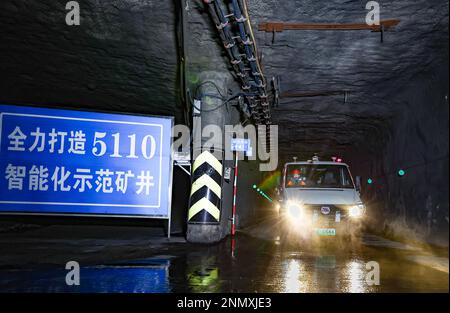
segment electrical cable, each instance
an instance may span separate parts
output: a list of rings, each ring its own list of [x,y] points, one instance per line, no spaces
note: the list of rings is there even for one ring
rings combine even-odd
[[[195,97],[197,94],[199,89],[204,86],[208,84],[214,86],[217,91],[222,98],[225,98],[217,84],[212,81],[208,80],[209,81],[205,81],[196,86],[195,91]]]
[[[223,103],[214,108],[208,109],[204,109],[200,108],[195,105],[195,101],[189,96],[192,105],[197,111],[206,113],[215,111],[225,106],[233,100],[242,96],[247,97],[257,96],[259,94],[253,93],[245,93],[239,92],[227,98],[221,93],[220,89],[217,84],[212,81],[206,81],[196,86],[194,95],[195,99],[202,99],[206,97],[218,99],[224,102]],[[199,89],[206,84],[210,84],[214,86],[217,91],[218,91],[219,95],[207,93],[198,94]]]
[[[263,122],[270,125],[271,114],[270,113],[269,96],[267,90],[267,82],[262,70],[262,66],[260,60],[254,32],[249,15],[247,0],[235,0],[229,1],[232,5],[232,14],[226,14],[224,9],[218,0],[202,0],[208,6],[210,14],[214,23],[217,27],[221,40],[230,59],[233,69],[241,83],[243,92],[254,92],[258,93],[250,97],[244,96],[249,107],[249,111],[257,124]],[[219,92],[223,99],[224,103],[216,108],[202,111],[213,111],[219,109],[231,101],[231,99],[227,99]],[[238,24],[237,29],[232,24],[234,22],[229,20],[232,15]],[[198,100],[198,89],[194,94]],[[237,30],[239,35],[237,37],[233,33]],[[238,37],[243,47],[236,41]],[[218,91],[221,89],[215,87]],[[219,98],[216,94],[215,98]]]
[[[262,68],[258,57],[259,55],[258,49],[255,38],[253,28],[251,24],[250,16],[248,12],[248,7],[247,0],[242,0],[244,12],[249,30],[252,42],[253,42],[255,52],[255,56],[257,60],[257,65],[259,70],[261,74],[262,79],[264,83],[265,84],[266,84],[266,80],[263,74]]]

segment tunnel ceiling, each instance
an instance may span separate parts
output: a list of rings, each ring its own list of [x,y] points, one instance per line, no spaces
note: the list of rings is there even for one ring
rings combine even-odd
[[[448,0],[407,0],[381,1],[381,19],[400,19],[400,24],[384,34],[384,43],[380,43],[380,34],[368,31],[287,31],[274,35],[256,30],[260,22],[337,23],[362,23],[366,19],[365,1],[311,0],[296,1],[248,0],[250,13],[267,78],[280,76],[282,92],[301,92],[348,91],[346,104],[343,95],[323,97],[282,99],[279,107],[273,109],[274,124],[280,124],[280,148],[283,154],[313,153],[344,153],[351,148],[379,148],[393,118],[399,117],[406,104],[398,96],[410,80],[439,66],[448,66]],[[80,1],[82,13],[82,24],[78,29],[63,25],[66,1],[20,1],[2,1],[0,5],[1,29],[1,68],[4,81],[1,86],[2,102],[52,105],[155,114],[175,115],[181,121],[183,109],[179,97],[179,74],[176,27],[176,1],[134,0],[100,1],[92,0]],[[189,0],[189,36],[188,47],[191,72],[206,70],[228,70],[228,63],[202,0]]]
[[[408,87],[408,82],[420,75],[429,75],[435,67],[448,66],[448,1],[443,0],[433,1],[381,1],[381,20],[400,19],[400,24],[384,33],[384,40],[381,44],[381,34],[369,31],[312,31],[308,30],[286,31],[274,34],[258,31],[258,24],[266,22],[322,23],[364,23],[367,12],[365,8],[366,1],[318,1],[314,0],[288,1],[266,0],[262,1],[248,0],[250,13],[267,80],[278,75],[281,81],[281,92],[296,92],[300,93],[338,91],[348,91],[347,95],[301,98],[282,98],[279,107],[272,109],[273,123],[279,125],[280,152],[284,156],[309,157],[314,151],[324,155],[337,154],[364,149],[368,152],[379,151],[389,135],[391,123],[401,117],[406,104],[400,96],[403,89]],[[196,43],[208,36],[217,36],[216,32],[206,27],[203,20],[210,18],[206,13],[190,19],[190,26]],[[204,5],[196,1],[190,10],[201,11]],[[223,65],[229,61],[223,56]],[[209,52],[209,57],[214,58],[213,52]]]
[[[389,121],[401,111],[403,102],[395,97],[409,81],[437,64],[446,64],[448,56],[448,1],[381,1],[381,19],[400,19],[400,24],[391,30],[385,32],[383,44],[380,33],[366,31],[320,31],[296,30],[273,34],[257,31],[258,42],[264,58],[263,62],[267,77],[280,75],[282,92],[297,92],[348,91],[346,104],[344,95],[307,98],[284,98],[273,114],[275,124],[282,125],[280,132],[281,148],[288,153],[297,141],[302,143],[301,151],[325,153],[329,151],[345,153],[350,146],[363,147],[367,145],[379,150],[379,139],[384,137]],[[306,23],[364,23],[366,14],[365,1],[316,1],[312,0],[292,1],[267,0],[263,1],[249,1],[254,24],[271,21]]]

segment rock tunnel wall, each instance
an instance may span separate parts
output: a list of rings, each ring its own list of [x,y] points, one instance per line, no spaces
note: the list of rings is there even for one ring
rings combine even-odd
[[[175,32],[174,1],[156,1],[152,0],[134,1],[115,0],[111,1],[80,0],[80,26],[67,26],[65,20],[67,12],[65,0],[45,1],[0,1],[0,18],[1,22],[0,35],[0,67],[3,79],[0,88],[0,102],[12,104],[30,104],[54,107],[64,107],[149,114],[174,115],[180,121],[183,109],[179,97],[178,57]]]
[[[424,239],[437,244],[448,245],[449,217],[449,178],[448,158],[449,154],[448,137],[449,118],[448,103],[448,64],[444,61],[432,71],[424,72],[417,76],[392,99],[392,104],[400,108],[392,120],[389,134],[385,146],[376,153],[366,155],[358,161],[352,161],[354,174],[364,173],[364,185],[363,192],[370,209],[370,214],[377,229],[381,231],[386,231],[395,235],[413,237],[420,240]],[[403,168],[405,175],[400,177],[397,172]],[[372,178],[374,182],[372,185],[367,184],[367,178]],[[365,159],[369,161],[360,161]]]

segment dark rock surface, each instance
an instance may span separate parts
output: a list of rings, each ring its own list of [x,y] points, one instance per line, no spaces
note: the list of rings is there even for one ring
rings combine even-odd
[[[286,31],[276,34],[274,42],[272,33],[257,32],[258,43],[264,56],[265,73],[268,77],[280,75],[282,91],[297,91],[301,92],[339,90],[349,90],[348,102],[344,104],[344,96],[291,99],[285,99],[273,115],[276,123],[283,125],[280,131],[280,140],[286,143],[299,142],[297,153],[306,158],[311,152],[346,151],[351,145],[372,151],[380,149],[384,144],[381,138],[390,127],[390,119],[405,110],[405,101],[394,96],[417,75],[437,65],[446,66],[448,57],[448,1],[414,1],[402,0],[398,1],[381,1],[381,19],[401,19],[398,26],[386,32],[382,44],[380,34],[367,31]],[[366,1],[283,1],[270,0],[266,1],[249,1],[254,24],[270,21],[309,23],[364,23],[367,12],[365,8]]]
[[[385,148],[369,157],[362,163],[353,158],[354,169],[375,181],[373,185],[365,187],[367,201],[371,204],[373,218],[384,223],[380,227],[407,237],[425,239],[441,245],[448,245],[449,217],[449,212],[448,121],[448,69],[442,67],[430,73],[422,73],[409,82],[408,86],[399,92],[393,99],[403,102],[404,108],[401,115],[393,122],[392,132],[388,136]],[[406,173],[403,178],[396,175],[401,168]]]
[[[79,1],[81,14],[80,26],[67,26],[65,22],[66,14],[65,6],[68,1],[13,1],[7,0],[0,3],[1,38],[0,43],[0,66],[3,78],[0,91],[2,103],[15,103],[86,108],[90,109],[180,116],[181,109],[179,104],[177,86],[177,64],[178,60],[175,35],[174,2],[147,0],[139,1],[103,1],[89,0]]]

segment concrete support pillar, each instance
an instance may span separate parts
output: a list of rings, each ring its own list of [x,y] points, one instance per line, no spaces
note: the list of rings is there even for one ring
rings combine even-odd
[[[194,107],[195,114],[193,120],[193,152],[192,183],[188,215],[187,240],[194,243],[212,243],[220,241],[227,235],[229,227],[229,208],[221,206],[224,195],[223,190],[224,151],[223,140],[224,125],[230,122],[227,108],[221,97],[227,97],[227,82],[229,78],[228,73],[206,72],[200,75],[201,86],[198,91],[201,96],[197,95],[202,101],[195,106],[201,106],[199,113]]]

